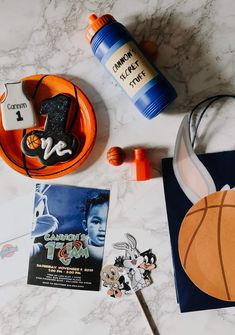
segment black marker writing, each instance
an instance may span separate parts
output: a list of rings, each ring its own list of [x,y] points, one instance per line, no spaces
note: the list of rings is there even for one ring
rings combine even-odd
[[[113,72],[116,73],[123,64],[131,58],[132,58],[135,53],[136,55],[136,51],[132,48],[133,49],[129,49],[129,51],[124,54],[112,67]]]
[[[136,77],[128,84],[133,88],[134,88],[138,82],[139,83],[146,75],[145,71],[144,70],[140,72],[137,76],[138,77]]]

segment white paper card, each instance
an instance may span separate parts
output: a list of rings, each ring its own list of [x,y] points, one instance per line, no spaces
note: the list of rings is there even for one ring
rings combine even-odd
[[[4,242],[0,244],[0,286],[15,280],[26,276],[27,274],[29,256],[31,243],[31,238],[29,233],[27,235],[14,239]]]

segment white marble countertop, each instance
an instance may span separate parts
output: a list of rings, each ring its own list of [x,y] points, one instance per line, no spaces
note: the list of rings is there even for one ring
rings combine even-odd
[[[235,3],[231,0],[200,0],[196,1],[150,0],[112,0],[104,1],[98,0],[70,1],[56,0],[0,0],[0,80],[11,81],[36,73],[46,73],[57,74],[70,79],[84,90],[94,105],[98,123],[98,137],[92,153],[81,169],[71,175],[52,181],[56,183],[92,187],[111,187],[112,194],[104,262],[108,263],[116,255],[111,245],[114,240],[122,240],[125,233],[130,231],[137,239],[139,248],[143,250],[152,247],[158,258],[158,268],[153,273],[153,284],[142,292],[160,334],[164,335],[189,334],[211,335],[234,334],[235,324],[235,308],[180,314],[176,300],[162,179],[159,173],[161,158],[172,155],[176,133],[182,116],[199,101],[212,94],[235,92]],[[85,334],[92,335],[130,334],[141,335],[150,334],[144,318],[134,295],[118,300],[109,298],[103,289],[99,292],[80,291],[27,286],[24,278],[0,288],[0,335]],[[110,13],[119,21],[126,25],[138,41],[145,39],[155,41],[159,47],[158,66],[177,89],[178,98],[166,111],[151,121],[146,120],[136,109],[93,56],[84,36],[88,15],[93,12],[99,14]],[[235,123],[233,102],[227,100],[219,114],[211,110],[201,130],[202,139],[197,148],[206,152],[235,149],[234,132]],[[151,149],[151,162],[156,177],[144,183],[128,181],[130,165],[124,164],[119,169],[108,165],[105,159],[106,150],[114,144],[125,148],[141,146]],[[18,174],[0,161],[0,200],[1,208],[18,199],[32,199],[35,181]],[[32,209],[32,200],[26,200],[18,214],[20,225],[25,212]],[[7,228],[7,214],[2,214],[0,222],[2,232]],[[25,224],[29,231],[32,225],[29,219]]]

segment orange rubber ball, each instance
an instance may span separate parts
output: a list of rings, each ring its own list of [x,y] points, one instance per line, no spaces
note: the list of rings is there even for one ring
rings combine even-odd
[[[117,166],[121,165],[124,161],[126,156],[124,150],[122,148],[118,147],[114,146],[116,147],[111,147],[107,152],[107,159],[109,163],[110,164],[116,166]]]

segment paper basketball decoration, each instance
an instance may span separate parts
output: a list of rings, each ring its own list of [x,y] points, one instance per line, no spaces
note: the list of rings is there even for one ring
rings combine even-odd
[[[125,153],[123,149],[119,147],[112,147],[108,150],[107,155],[107,159],[110,164],[115,166],[119,166],[120,165],[124,162],[125,158]]]
[[[33,134],[31,136],[30,134],[27,138],[26,143],[29,149],[34,149],[38,148],[41,144],[41,140],[37,135]]]
[[[234,258],[235,252],[235,190],[223,191],[214,193],[198,201],[187,213],[182,223],[179,234],[179,254],[182,266],[187,274],[194,284],[204,292],[216,298],[227,301],[235,301],[235,262]]]

